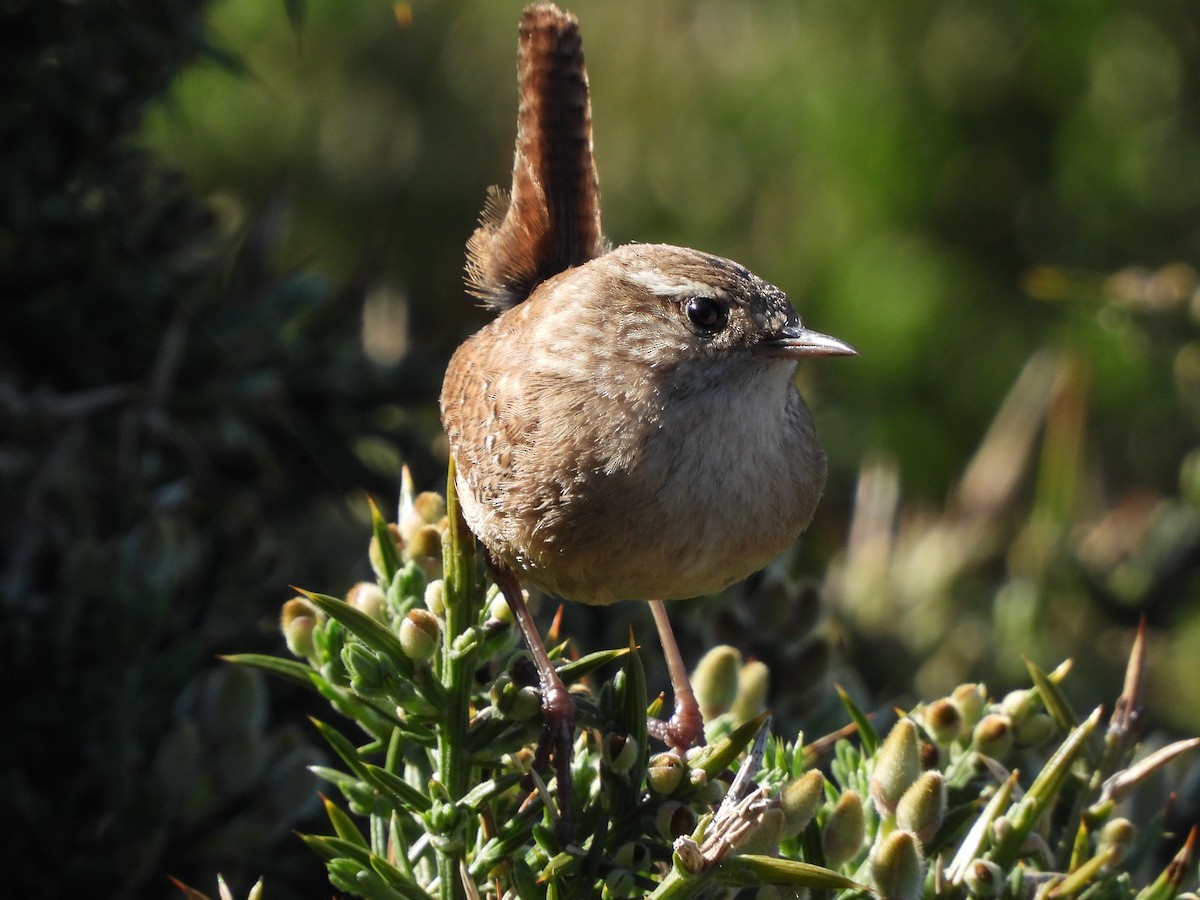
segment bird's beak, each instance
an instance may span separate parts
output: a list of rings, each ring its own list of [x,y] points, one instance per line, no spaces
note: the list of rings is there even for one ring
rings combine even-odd
[[[755,350],[763,355],[778,358],[799,359],[809,357],[857,355],[857,351],[850,345],[834,337],[795,325],[786,327],[774,336],[757,344]]]

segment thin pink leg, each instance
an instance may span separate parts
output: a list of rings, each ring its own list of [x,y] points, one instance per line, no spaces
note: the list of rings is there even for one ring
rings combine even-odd
[[[557,778],[557,797],[559,810],[558,837],[565,843],[570,841],[573,829],[572,814],[572,784],[571,765],[576,704],[550,659],[534,620],[525,602],[520,584],[514,572],[505,565],[489,559],[489,568],[494,581],[500,589],[514,615],[538,671],[545,731],[537,755],[544,760],[547,743]]]
[[[659,636],[671,681],[675,704],[673,714],[667,722],[650,722],[651,733],[681,753],[693,744],[703,731],[703,723],[699,708],[690,684],[690,679],[671,626],[664,603],[660,600],[652,600],[649,604]]]

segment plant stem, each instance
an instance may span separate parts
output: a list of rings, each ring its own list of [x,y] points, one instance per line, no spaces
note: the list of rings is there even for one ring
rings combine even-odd
[[[475,644],[470,639],[459,640],[477,624],[482,599],[476,583],[475,541],[462,518],[455,491],[454,462],[451,458],[447,486],[448,542],[444,557],[445,608],[446,624],[440,662],[440,676],[447,695],[437,734],[438,777],[453,804],[459,803],[471,786],[471,768],[466,747],[472,683],[474,672]],[[465,836],[466,810],[460,810],[462,818],[457,820],[455,834],[437,851],[441,898],[465,898],[465,891],[461,881],[461,864],[468,842]]]

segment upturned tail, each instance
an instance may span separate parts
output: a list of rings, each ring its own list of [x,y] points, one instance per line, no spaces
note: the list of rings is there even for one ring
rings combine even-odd
[[[519,110],[511,194],[494,187],[489,192],[478,227],[467,243],[466,283],[468,291],[494,310],[505,310],[524,300],[540,282],[602,254],[606,250],[601,230],[598,180],[593,155],[589,91],[577,19],[549,3],[535,3],[525,8],[519,31]]]

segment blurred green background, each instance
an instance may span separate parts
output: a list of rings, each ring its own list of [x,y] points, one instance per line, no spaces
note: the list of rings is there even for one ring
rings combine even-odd
[[[16,0],[0,8],[2,59],[0,418],[3,521],[3,663],[17,736],[3,751],[3,791],[19,836],[7,849],[29,895],[164,896],[168,872],[209,890],[217,869],[244,880],[266,872],[269,897],[326,897],[321,869],[287,833],[311,807],[302,699],[224,672],[214,654],[281,647],[272,622],[290,583],[336,593],[364,572],[364,493],[391,504],[403,461],[422,488],[441,488],[445,465],[435,403],[444,360],[485,317],[461,291],[462,254],[488,185],[508,181],[515,116],[516,2],[437,2]],[[1200,461],[1195,454],[1200,398],[1200,293],[1200,14],[1188,0],[1088,3],[822,0],[580,1],[608,238],[673,242],[736,258],[788,292],[808,324],[854,343],[861,357],[804,366],[800,376],[832,465],[825,503],[787,571],[821,587],[820,664],[874,705],[930,697],[970,678],[1005,688],[1024,682],[1022,654],[1047,668],[1075,656],[1071,689],[1081,708],[1115,697],[1132,630],[1143,613],[1151,624],[1151,716],[1160,727],[1200,733]],[[717,632],[685,605],[674,616],[694,642],[723,638],[769,660],[783,685],[814,655],[806,635],[791,656],[770,643],[774,574],[734,593],[743,607]],[[631,618],[648,634],[645,612],[621,607],[611,634]]]

